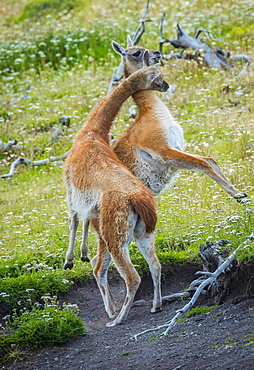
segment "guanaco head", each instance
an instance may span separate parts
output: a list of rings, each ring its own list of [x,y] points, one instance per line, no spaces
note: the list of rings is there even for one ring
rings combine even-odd
[[[149,50],[144,47],[138,46],[134,46],[129,36],[127,39],[127,47],[126,49],[116,42],[112,40],[112,46],[115,51],[122,56],[122,59],[125,77],[127,77],[131,74],[138,70],[139,70],[145,66],[147,66],[158,63],[161,57],[160,51]]]
[[[142,90],[154,90],[162,92],[164,92],[168,90],[169,86],[164,80],[162,75],[160,71],[154,66],[147,66],[149,67],[144,67],[138,71],[135,72],[128,77],[127,80],[130,80],[132,85],[136,85],[134,89],[137,91]]]

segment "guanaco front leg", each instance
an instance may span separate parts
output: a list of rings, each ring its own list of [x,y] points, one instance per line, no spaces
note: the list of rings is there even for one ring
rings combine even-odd
[[[220,169],[220,168],[216,162],[212,157],[207,157],[196,155],[195,155],[191,154],[196,157],[204,160],[208,163],[210,164],[213,169],[217,174],[218,175],[222,178],[229,183],[228,179],[225,176]]]
[[[215,181],[220,185],[232,196],[237,200],[247,197],[247,194],[243,193],[238,190],[232,185],[221,171],[215,160],[213,158],[187,154],[185,153],[180,153],[184,155],[180,158],[181,164],[185,165],[185,160],[190,161],[190,170],[195,170],[203,172]],[[185,159],[186,154],[187,158]]]
[[[68,250],[67,250],[65,262],[64,267],[64,269],[72,269],[73,267],[74,254],[75,240],[77,230],[79,222],[78,216],[77,212],[75,212],[71,210],[70,213],[70,234]],[[89,248],[88,243],[88,234],[89,220],[87,220],[83,222],[83,224],[82,241],[80,249],[81,253],[81,260],[85,262],[89,262],[88,251]]]
[[[155,153],[154,151],[154,161],[161,162],[162,164],[174,167],[179,170],[184,169],[184,170],[199,171],[204,173],[214,180],[228,192],[233,197],[238,200],[247,197],[247,194],[241,192],[236,189],[226,178],[222,173],[218,165],[212,158],[208,157],[203,157],[189,154],[172,149],[167,147],[167,148],[163,147]],[[148,154],[152,159],[153,155],[153,151],[148,150]]]

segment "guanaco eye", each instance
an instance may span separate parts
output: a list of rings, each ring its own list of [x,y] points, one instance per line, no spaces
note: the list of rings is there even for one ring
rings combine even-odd
[[[133,56],[136,57],[140,56],[141,52],[142,51],[135,51],[137,52],[133,53]]]

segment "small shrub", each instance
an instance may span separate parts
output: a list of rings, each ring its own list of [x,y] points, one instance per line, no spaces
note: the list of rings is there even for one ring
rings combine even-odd
[[[0,364],[2,365],[9,362],[10,363],[18,361],[22,361],[25,356],[26,354],[27,356],[27,352],[22,349],[17,345],[14,345],[16,344],[10,342],[9,338],[7,338],[3,335],[0,334]]]
[[[40,310],[41,305],[37,304],[34,305],[31,311],[25,310],[24,309],[20,316],[16,309],[13,312],[13,317],[6,316],[6,325],[5,330],[2,326],[0,333],[0,358],[2,362],[6,362],[15,358],[20,359],[25,352],[23,350],[27,348],[31,348],[35,350],[44,347],[51,347],[51,346],[64,343],[79,336],[85,335],[87,333],[82,322],[81,318],[76,315],[77,311],[77,306],[64,304],[62,309],[56,298],[48,295],[44,296],[45,308]]]
[[[18,344],[35,349],[47,346],[51,346],[64,343],[86,333],[83,323],[80,317],[76,316],[73,307],[67,306],[61,311],[56,305],[51,305],[42,310],[38,310],[36,309],[31,312],[25,311],[21,316],[14,319],[13,326],[18,328],[9,339],[12,343]]]

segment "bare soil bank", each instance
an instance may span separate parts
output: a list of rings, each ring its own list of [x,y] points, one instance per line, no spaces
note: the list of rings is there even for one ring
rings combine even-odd
[[[173,317],[176,310],[182,308],[186,302],[177,301],[163,305],[163,312],[151,315],[149,306],[132,307],[126,322],[122,325],[111,328],[104,327],[109,320],[105,312],[99,291],[94,281],[78,287],[74,287],[70,292],[63,297],[63,301],[77,304],[89,334],[59,347],[45,349],[38,353],[31,353],[22,361],[3,367],[3,369],[22,370],[40,370],[53,369],[70,370],[74,369],[95,370],[120,370],[160,369],[169,370],[184,369],[207,370],[211,369],[254,370],[254,344],[247,344],[254,340],[254,265],[248,265],[237,269],[231,277],[230,289],[221,289],[222,294],[215,298],[221,302],[217,307],[207,314],[193,316],[180,323],[177,323],[168,337],[155,338],[158,332],[153,332],[142,335],[137,341],[130,339],[132,335],[149,328],[163,324]],[[193,264],[182,266],[164,266],[162,285],[163,295],[179,292],[188,286],[195,278],[195,272],[199,270],[200,266]],[[109,272],[110,284],[114,294],[120,301],[124,296],[124,283],[115,270]],[[144,276],[136,299],[152,300],[152,284],[150,276]],[[204,295],[197,304],[204,305],[214,304],[214,299]]]

